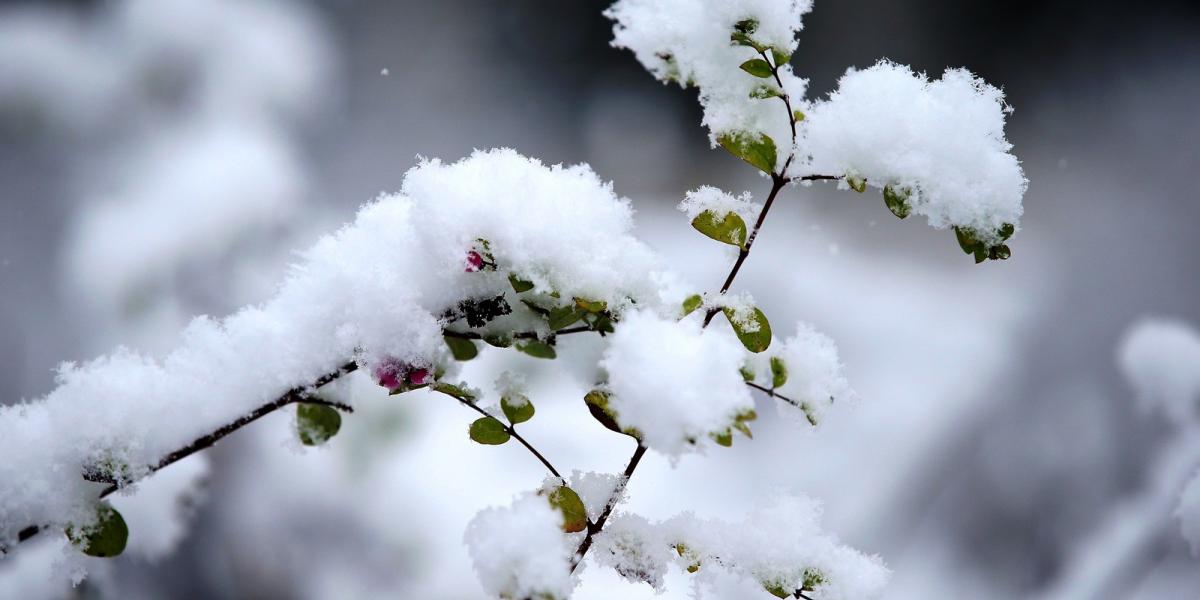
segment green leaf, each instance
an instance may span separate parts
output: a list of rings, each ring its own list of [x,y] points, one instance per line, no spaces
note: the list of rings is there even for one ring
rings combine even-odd
[[[798,123],[805,120],[806,116],[805,113],[800,110],[794,110],[792,116],[793,120]]]
[[[778,598],[785,599],[792,596],[792,592],[784,588],[783,584],[775,583],[763,583],[764,589],[769,593]]]
[[[453,336],[444,336],[445,342],[449,348],[452,355],[457,361],[467,361],[475,358],[478,354],[478,348],[472,340]]]
[[[744,62],[739,66],[742,70],[756,77],[763,78],[770,78],[773,74],[773,68],[767,61],[760,58],[754,58]]]
[[[722,432],[709,434],[718,445],[725,447],[731,447],[733,443],[732,433],[730,429],[727,429]]]
[[[1015,232],[1015,226],[1010,223],[1004,223],[998,231],[998,234],[1001,240],[1006,240],[1010,238]]]
[[[549,317],[551,311],[552,310],[541,306],[537,303],[527,298],[522,298],[521,302],[533,312],[543,317]]]
[[[530,290],[534,288],[534,283],[530,281],[519,278],[515,273],[510,273],[508,279],[515,292],[522,293]]]
[[[472,423],[469,428],[469,435],[472,440],[480,444],[489,445],[500,445],[505,443],[509,440],[511,436],[508,430],[498,419],[489,416],[478,419]]]
[[[752,368],[748,365],[743,365],[739,371],[745,382],[753,382],[756,376],[756,375]]]
[[[753,439],[753,435],[751,430],[748,424],[742,421],[738,421],[732,426],[737,430],[750,439]]]
[[[126,547],[129,532],[128,527],[121,514],[107,503],[101,503],[96,506],[96,522],[80,529],[71,524],[65,529],[65,533],[70,542],[85,555],[104,558],[119,556]]]
[[[577,297],[573,299],[579,309],[590,313],[600,313],[607,310],[607,302],[602,300],[591,300]]]
[[[791,55],[772,47],[771,50],[771,55],[776,67],[784,65],[790,62],[791,58]]]
[[[911,207],[908,203],[911,193],[910,191],[898,189],[890,185],[886,185],[883,190],[883,198],[888,209],[898,218],[903,219],[910,215],[911,211]]]
[[[861,177],[852,175],[846,175],[846,181],[851,189],[859,193],[864,193],[867,185],[867,180]]]
[[[767,84],[763,84],[758,86],[750,92],[750,97],[757,99],[768,99],[782,96],[781,92],[777,87]]]
[[[703,299],[701,295],[697,294],[693,294],[685,299],[682,304],[682,316],[686,316],[690,314],[701,307],[703,303]]]
[[[962,227],[955,226],[954,230],[956,237],[961,249],[967,254],[973,254],[981,244],[977,239],[975,234],[972,230]]]
[[[803,577],[802,590],[814,591],[819,586],[825,584],[827,580],[824,574],[819,570],[811,567],[805,569],[803,573]]]
[[[989,258],[993,260],[1006,260],[1011,257],[1011,252],[1008,246],[1004,244],[989,249]]]
[[[584,399],[591,415],[606,428],[612,431],[633,437],[640,440],[641,432],[634,428],[623,428],[619,425],[616,412],[610,408],[609,403],[610,394],[602,390],[592,390],[585,395]]]
[[[451,396],[459,400],[473,403],[476,399],[475,394],[463,385],[457,385],[441,382],[437,382],[432,386],[431,390]]]
[[[488,336],[484,336],[483,340],[491,346],[499,348],[509,348],[512,344],[512,338],[504,335],[490,335]]]
[[[744,132],[733,132],[723,134],[718,137],[718,143],[730,153],[757,168],[769,174],[773,173],[777,159],[777,153],[776,146],[772,138],[764,134],[756,134]]]
[[[322,404],[302,402],[297,405],[297,431],[300,441],[307,446],[313,446],[323,444],[337,434],[340,429],[342,421],[341,415],[335,408]]]
[[[549,327],[554,330],[562,329],[567,327],[578,321],[584,315],[581,311],[572,306],[563,306],[551,310],[547,316]]]
[[[563,531],[569,533],[581,532],[587,529],[588,518],[585,506],[577,493],[569,487],[560,486],[548,495],[549,504],[563,514]]]
[[[532,357],[546,359],[554,359],[557,355],[554,347],[547,343],[539,340],[529,340],[516,343],[516,349]]]
[[[747,227],[743,219],[736,212],[729,212],[719,219],[716,213],[710,210],[705,210],[695,217],[691,223],[695,229],[708,237],[717,241],[743,248],[747,237]]]
[[[783,386],[786,382],[788,378],[788,374],[786,366],[783,360],[778,357],[771,357],[769,361],[772,378],[772,388],[778,388]]]
[[[745,320],[736,319],[736,314],[730,307],[722,310],[730,322],[738,338],[749,351],[756,353],[764,351],[769,347],[772,336],[770,325],[764,313],[759,308],[753,308],[749,318]]]
[[[746,19],[736,23],[730,37],[731,43],[736,45],[752,47],[758,52],[762,52],[766,50],[765,46],[753,40],[750,36],[757,30],[758,22],[753,19]]]
[[[501,400],[501,408],[504,414],[509,421],[513,425],[525,422],[531,419],[535,413],[535,408],[531,401],[524,395],[517,394],[512,396],[503,396]]]

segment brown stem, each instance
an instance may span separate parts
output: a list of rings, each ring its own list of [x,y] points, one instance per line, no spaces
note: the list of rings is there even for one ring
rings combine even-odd
[[[622,479],[610,497],[609,501],[594,524],[589,524],[586,534],[576,551],[571,564],[571,572],[574,572],[592,545],[594,536],[602,531],[604,526],[617,504],[616,500],[624,489],[639,464],[647,449],[640,441],[624,471]]]
[[[548,460],[516,431],[514,426],[505,423],[473,403],[461,398],[456,398],[460,403],[485,417],[494,418],[501,423],[510,436],[518,441],[542,463],[550,472],[554,476],[560,480],[566,481],[562,476]]]

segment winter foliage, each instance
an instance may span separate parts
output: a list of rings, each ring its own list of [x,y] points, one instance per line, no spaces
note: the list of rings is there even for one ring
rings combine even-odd
[[[788,65],[811,2],[796,0],[619,0],[605,14],[615,21],[613,45],[627,49],[659,80],[697,87],[711,141],[767,175],[773,187],[762,203],[706,185],[687,193],[679,207],[700,234],[737,249],[737,259],[721,289],[704,292],[683,280],[634,234],[633,206],[586,165],[547,165],[509,149],[478,151],[456,163],[424,158],[406,174],[400,190],[361,207],[355,220],[302,253],[272,298],[222,319],[198,317],[187,327],[177,348],[160,358],[123,348],[83,364],[62,364],[55,389],[43,398],[0,408],[0,547],[10,551],[31,534],[63,535],[84,554],[109,556],[130,545],[149,558],[167,553],[182,533],[173,527],[139,538],[138,502],[124,502],[133,486],[186,495],[207,466],[191,458],[190,476],[168,477],[173,464],[268,412],[295,405],[295,434],[304,446],[329,443],[358,406],[326,397],[322,387],[340,378],[368,378],[394,396],[421,390],[437,392],[477,413],[465,436],[482,446],[522,445],[550,472],[543,484],[504,507],[485,508],[468,524],[463,538],[483,588],[500,599],[563,599],[572,595],[585,559],[661,591],[670,568],[695,575],[698,590],[718,571],[744,579],[777,597],[853,600],[879,597],[890,575],[879,559],[844,546],[821,527],[819,503],[802,495],[780,494],[752,509],[743,522],[731,523],[683,514],[656,523],[619,507],[642,456],[649,450],[677,462],[684,454],[716,452],[752,435],[756,393],[765,395],[802,427],[817,426],[832,405],[856,400],[833,341],[803,322],[784,340],[748,292],[729,292],[773,201],[788,184],[828,180],[861,193],[870,185],[881,189],[886,207],[899,218],[922,213],[935,228],[953,227],[963,250],[979,260],[1009,258],[1006,240],[1015,233],[1026,181],[1002,131],[1008,110],[1001,93],[964,70],[950,70],[937,82],[890,62],[847,74],[829,99],[805,99],[806,84]],[[493,382],[465,381],[459,366],[484,352],[517,352],[538,360],[558,360],[560,337],[595,336],[603,348],[580,382],[589,391],[580,404],[600,425],[637,442],[624,473],[574,472],[566,478],[521,433],[523,424],[540,416],[524,374],[512,369]],[[1175,406],[1194,399],[1197,383],[1145,355],[1159,346],[1135,341],[1122,364],[1162,402]],[[188,236],[220,236],[227,220],[268,221],[292,196],[264,180],[262,204],[254,210],[171,212],[188,223]],[[159,170],[164,179],[203,177],[218,141]],[[120,232],[120,208],[90,221],[96,248]],[[1197,356],[1195,338],[1167,332],[1180,362]],[[126,205],[136,207],[162,186],[152,181],[130,192]],[[270,148],[259,148],[246,163],[289,164]],[[188,239],[164,234],[151,248],[166,253]],[[202,197],[184,204],[213,208]],[[186,514],[163,518],[182,525]]]

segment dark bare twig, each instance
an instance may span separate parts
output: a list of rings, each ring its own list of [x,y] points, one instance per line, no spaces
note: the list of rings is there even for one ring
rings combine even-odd
[[[587,531],[583,540],[577,549],[571,563],[571,571],[574,572],[592,545],[594,536],[602,531],[604,526],[617,504],[616,500],[624,489],[639,464],[647,449],[640,441],[624,471],[622,479],[613,493],[604,509],[594,524],[589,523]]]

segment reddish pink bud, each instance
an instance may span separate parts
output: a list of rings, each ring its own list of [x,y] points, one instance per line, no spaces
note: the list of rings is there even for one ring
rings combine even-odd
[[[467,266],[465,270],[467,272],[475,272],[481,270],[484,264],[483,258],[477,251],[472,250],[467,252]]]
[[[409,372],[407,376],[408,383],[412,385],[423,385],[427,383],[429,377],[429,373],[428,369],[422,368],[416,368]]]

